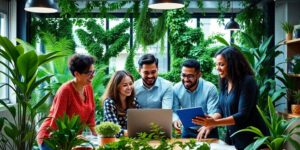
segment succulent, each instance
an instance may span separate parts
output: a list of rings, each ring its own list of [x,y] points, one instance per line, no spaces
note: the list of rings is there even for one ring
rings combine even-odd
[[[113,137],[118,133],[119,133],[121,129],[120,125],[116,124],[112,122],[104,122],[100,123],[99,125],[97,125],[95,129],[98,134],[103,136],[104,137]]]

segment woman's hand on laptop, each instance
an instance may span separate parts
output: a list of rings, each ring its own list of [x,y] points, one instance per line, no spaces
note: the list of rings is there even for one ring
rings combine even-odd
[[[174,128],[177,130],[181,130],[181,128],[182,124],[180,120],[178,119],[179,120],[175,120],[173,123]]]

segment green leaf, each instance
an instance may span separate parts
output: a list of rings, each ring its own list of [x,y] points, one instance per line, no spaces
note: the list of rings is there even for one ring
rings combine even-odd
[[[259,136],[260,137],[264,137],[263,133],[257,128],[253,126],[250,126],[244,129],[242,129],[232,134],[230,137],[232,137],[241,132],[251,132]]]
[[[227,46],[231,46],[230,45],[223,37],[217,35],[216,37],[215,35],[215,39],[219,42]]]
[[[20,72],[24,77],[27,82],[33,77],[37,70],[38,66],[38,58],[35,52],[36,51],[30,51],[26,53],[25,54],[20,56],[17,61],[17,67]]]
[[[66,55],[62,55],[58,54],[59,52],[60,51],[55,51],[47,54],[43,54],[38,56],[38,64],[39,66],[45,63],[53,60],[57,58],[65,56]]]
[[[20,54],[23,54],[25,49],[25,52],[32,51],[36,51],[34,46],[31,45],[31,44],[20,39],[16,39],[16,41],[21,45],[16,46],[19,47],[20,47],[24,50],[20,51],[19,50]]]
[[[268,140],[268,136],[264,136],[266,137],[262,137],[256,140],[253,145],[253,149],[256,150],[257,149]]]
[[[274,150],[281,150],[284,142],[285,142],[285,139],[283,138],[277,138],[273,140],[272,139],[271,143],[270,143],[272,148],[274,148]]]
[[[290,142],[296,150],[298,147],[299,149],[300,145],[299,141],[297,141],[291,138],[290,139],[289,137],[288,142]]]
[[[0,100],[0,104],[2,105],[9,111],[13,118],[17,117],[16,116],[16,108],[13,106],[8,106],[4,101]]]
[[[13,61],[13,62],[17,62],[17,59],[20,55],[18,51],[12,43],[12,42],[9,41],[8,38],[0,36],[0,46],[2,46],[9,56]],[[9,58],[8,60],[10,60]]]

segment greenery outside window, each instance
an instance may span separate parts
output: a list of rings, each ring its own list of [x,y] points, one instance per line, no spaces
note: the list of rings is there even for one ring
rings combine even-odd
[[[231,39],[230,31],[225,30],[225,25],[221,24],[218,23],[218,18],[200,18],[200,22],[202,29],[203,33],[204,31],[204,36],[206,40],[209,36],[216,34],[221,34],[228,43],[230,43],[230,37]],[[230,19],[225,17],[224,22],[228,22]]]
[[[125,65],[127,57],[129,53],[128,51],[129,47],[129,45],[130,41],[129,41],[126,48],[121,51],[117,57],[112,57],[110,58],[109,67],[109,72],[112,73],[116,71],[125,69]],[[126,19],[124,18],[114,18],[110,19],[108,23],[109,23],[109,29],[113,28],[117,25],[121,23]],[[127,28],[126,33],[130,34],[130,29],[128,29]]]

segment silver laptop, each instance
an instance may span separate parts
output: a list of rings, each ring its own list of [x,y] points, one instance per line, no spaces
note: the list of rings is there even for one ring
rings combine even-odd
[[[143,132],[150,133],[151,128],[150,127],[150,123],[154,123],[160,126],[165,133],[165,137],[170,138],[172,137],[172,110],[170,109],[129,109],[127,113],[128,117],[127,124],[128,136],[131,137],[137,137],[139,133]]]

